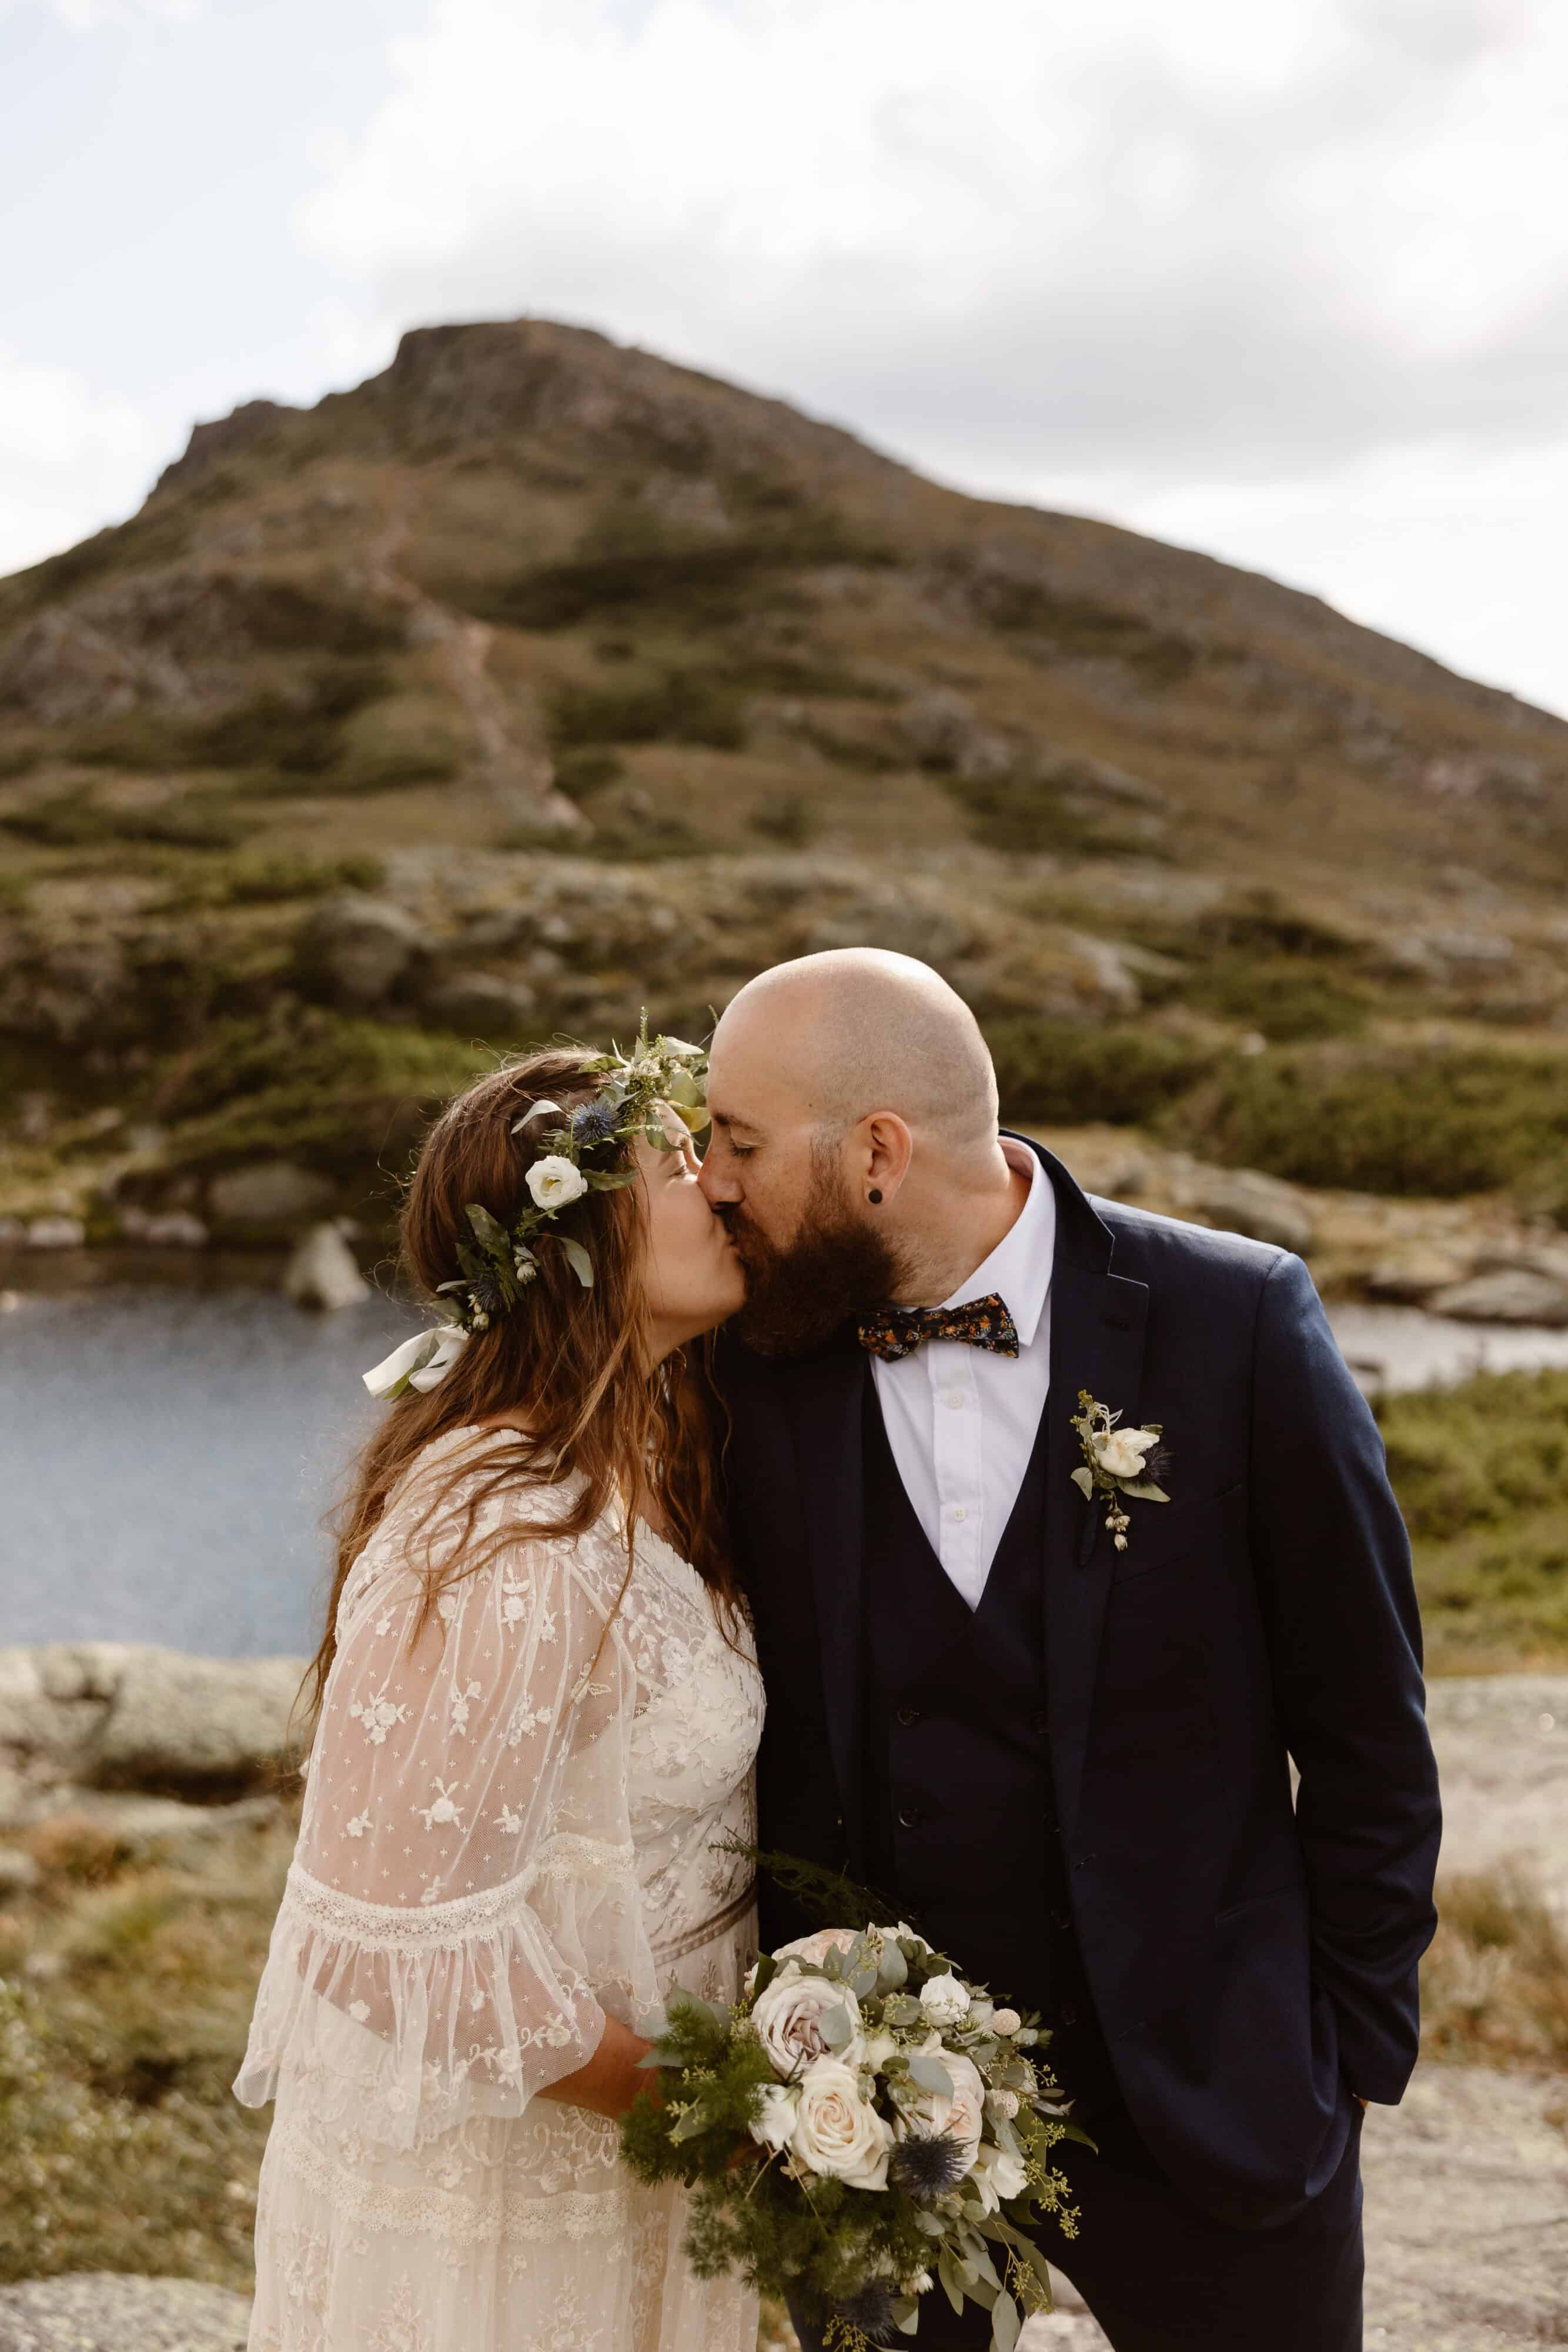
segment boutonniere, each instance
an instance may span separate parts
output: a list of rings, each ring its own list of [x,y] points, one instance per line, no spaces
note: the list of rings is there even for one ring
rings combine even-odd
[[[1168,1458],[1160,1444],[1161,1425],[1120,1428],[1121,1416],[1080,1390],[1079,1411],[1070,1424],[1078,1432],[1085,1462],[1070,1475],[1091,1503],[1097,1493],[1109,1503],[1105,1522],[1118,1551],[1127,1550],[1130,1519],[1122,1503],[1124,1497],[1166,1504],[1170,1498],[1157,1482],[1156,1474],[1163,1474]]]

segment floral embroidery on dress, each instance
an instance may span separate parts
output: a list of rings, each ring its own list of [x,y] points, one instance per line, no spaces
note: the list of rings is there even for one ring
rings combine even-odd
[[[408,1709],[406,1705],[394,1703],[386,1697],[384,1683],[382,1691],[366,1702],[353,1701],[348,1710],[350,1717],[359,1722],[371,1743],[378,1747],[384,1744],[389,1731],[407,1720]]]
[[[372,1826],[371,1813],[367,1811],[362,1811],[345,1823],[346,1834],[357,1840],[362,1838]]]
[[[483,1696],[482,1686],[478,1681],[471,1680],[465,1685],[454,1685],[449,1700],[449,1713],[453,1729],[460,1735],[466,1735],[472,1703]]]
[[[444,1780],[438,1779],[434,1783],[437,1793],[429,1806],[412,1809],[425,1822],[427,1829],[441,1825],[451,1825],[462,1829],[460,1811],[453,1794]]]

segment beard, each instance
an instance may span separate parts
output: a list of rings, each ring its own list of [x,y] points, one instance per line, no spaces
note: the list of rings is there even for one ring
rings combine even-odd
[[[743,1207],[730,1208],[726,1218],[745,1276],[747,1298],[735,1321],[739,1337],[758,1354],[774,1359],[807,1355],[826,1342],[841,1326],[894,1298],[908,1279],[907,1261],[886,1235],[853,1211],[832,1163],[818,1160],[797,1230],[788,1244],[775,1245],[747,1219]]]

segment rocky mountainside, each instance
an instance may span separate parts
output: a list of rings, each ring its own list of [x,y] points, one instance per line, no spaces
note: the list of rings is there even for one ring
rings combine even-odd
[[[1312,1181],[1442,1192],[1522,1183],[1542,1211],[1568,1201],[1568,1128],[1551,1123],[1568,1007],[1568,726],[1351,623],[1309,595],[1103,524],[961,497],[792,410],[583,331],[532,320],[411,332],[386,373],[307,412],[257,401],[197,430],[137,517],[0,585],[0,1213],[131,1233],[183,1214],[248,1238],[298,1219],[228,1215],[224,1190],[255,1205],[256,1160],[287,1160],[284,1191],[363,1210],[433,1098],[491,1047],[658,1015],[698,1024],[760,961],[849,939],[914,949],[945,968],[987,1022],[1019,1114],[1167,1120],[1173,1142]],[[1407,1148],[1367,1108],[1395,1098],[1402,1135],[1469,1097],[1487,1148]]]

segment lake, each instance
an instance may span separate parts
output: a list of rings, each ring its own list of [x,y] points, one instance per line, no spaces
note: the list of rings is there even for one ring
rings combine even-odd
[[[377,1413],[359,1377],[417,1325],[407,1310],[378,1297],[332,1317],[309,1317],[270,1292],[115,1287],[87,1292],[0,1294],[0,1644],[78,1637],[141,1640],[213,1654],[299,1653],[314,1648],[329,1559],[321,1519],[338,1495],[353,1451]],[[1364,1383],[1406,1387],[1488,1369],[1568,1363],[1568,1333],[1504,1330],[1440,1321],[1410,1309],[1347,1306],[1331,1310],[1338,1337]]]

